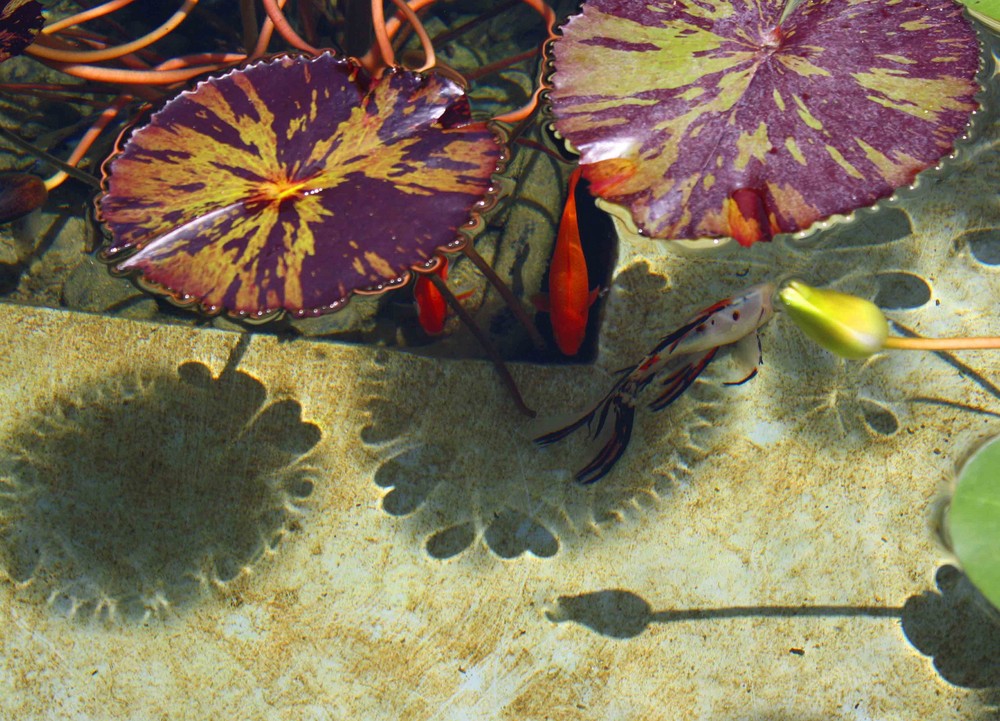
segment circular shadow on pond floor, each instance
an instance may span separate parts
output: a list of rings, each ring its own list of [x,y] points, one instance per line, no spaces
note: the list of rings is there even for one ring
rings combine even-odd
[[[121,380],[80,388],[39,409],[0,439],[0,569],[27,594],[70,616],[139,620],[191,603],[209,588],[231,582],[272,551],[286,532],[299,528],[300,504],[313,490],[312,472],[303,457],[320,441],[319,427],[301,420],[301,404],[291,399],[267,404],[265,386],[244,372],[225,372],[217,378],[200,362],[183,363],[176,372]]]

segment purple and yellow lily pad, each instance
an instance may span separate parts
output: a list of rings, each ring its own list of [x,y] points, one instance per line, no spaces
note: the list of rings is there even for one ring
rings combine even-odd
[[[845,214],[888,195],[951,152],[977,106],[979,46],[973,29],[953,0],[806,0],[782,18],[786,0],[652,0],[640,3],[623,0],[587,0],[582,13],[570,19],[554,49],[555,68],[551,98],[556,128],[577,151],[600,196],[628,209],[639,231],[656,238],[689,239],[730,236],[746,245],[781,232],[797,232],[830,215]]]
[[[7,0],[0,4],[0,62],[22,53],[27,46],[34,42],[35,37],[44,25],[44,19],[42,13],[42,6],[35,0]]]
[[[461,231],[487,203],[504,148],[486,124],[471,122],[464,90],[446,78],[397,70],[373,81],[352,61],[325,54],[314,58],[281,56],[206,81],[168,102],[130,136],[105,167],[104,192],[97,202],[98,214],[112,237],[101,254],[116,273],[133,275],[141,285],[182,305],[196,305],[209,314],[225,312],[237,317],[265,320],[286,311],[300,317],[337,310],[355,293],[379,292],[407,281],[410,268],[432,262],[437,253],[462,247]]]

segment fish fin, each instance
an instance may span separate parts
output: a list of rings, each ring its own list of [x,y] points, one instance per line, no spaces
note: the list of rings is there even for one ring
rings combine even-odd
[[[763,362],[759,332],[741,339],[736,343],[732,356],[737,366],[744,374],[740,380],[727,382],[723,385],[731,386],[740,385],[749,381],[757,374],[759,365]]]
[[[630,373],[638,367],[634,365],[621,368],[611,371],[611,375],[621,377]]]
[[[748,375],[741,379],[736,381],[725,382],[723,385],[730,386],[736,386],[741,385],[749,381],[755,377],[758,373],[758,368],[754,367]]]
[[[700,375],[716,355],[718,348],[713,348],[694,361],[683,366],[663,380],[661,384],[666,389],[648,405],[652,411],[658,411],[667,407],[683,394]]]
[[[580,416],[575,415],[571,416],[574,420],[566,423],[563,415],[541,421],[542,426],[557,426],[552,430],[538,434],[533,437],[533,442],[540,446],[546,446],[564,439],[579,429],[589,424],[601,406],[599,405]]]
[[[606,291],[599,286],[591,290],[588,299],[588,307],[592,306],[598,299],[604,295]]]
[[[608,417],[609,411],[613,403],[622,396],[629,376],[626,374],[621,377],[603,397],[586,411],[567,424],[535,436],[532,440],[537,444],[543,446],[562,440],[586,425],[592,438],[600,435]],[[593,426],[596,419],[596,428]]]
[[[538,293],[531,297],[531,302],[538,312],[547,313],[551,312],[550,296],[545,293]]]
[[[574,478],[580,485],[589,485],[595,483],[609,473],[626,450],[633,430],[635,414],[635,405],[631,398],[623,395],[615,395],[604,407],[595,440],[605,440],[598,453],[582,468],[577,471]],[[600,431],[604,426],[609,414],[613,417],[613,422],[607,425],[608,432],[602,435]]]

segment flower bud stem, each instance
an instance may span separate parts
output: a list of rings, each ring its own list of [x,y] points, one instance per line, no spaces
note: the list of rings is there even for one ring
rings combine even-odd
[[[890,336],[884,342],[883,348],[901,350],[918,350],[941,351],[987,349],[1000,349],[1000,337],[945,338],[900,337]]]

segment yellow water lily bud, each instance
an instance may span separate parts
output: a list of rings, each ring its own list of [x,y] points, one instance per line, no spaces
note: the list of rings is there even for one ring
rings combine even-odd
[[[831,290],[815,288],[795,280],[786,283],[779,292],[779,297],[788,315],[806,335],[827,350],[848,359],[863,359],[882,349],[888,335],[888,323],[883,313],[875,304],[859,297]]]

